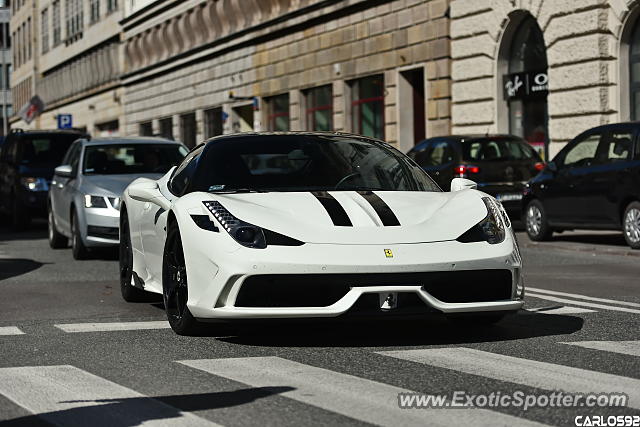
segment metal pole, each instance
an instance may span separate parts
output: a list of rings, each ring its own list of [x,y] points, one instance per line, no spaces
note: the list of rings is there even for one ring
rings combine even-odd
[[[7,25],[2,21],[3,42],[2,63],[2,72],[4,77],[2,91],[3,89],[3,135],[7,135],[8,131],[7,102],[7,91],[9,75],[8,74],[5,60],[7,52]]]

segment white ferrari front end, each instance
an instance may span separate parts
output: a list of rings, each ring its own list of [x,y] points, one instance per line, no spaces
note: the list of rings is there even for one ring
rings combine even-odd
[[[271,137],[278,149],[266,151],[269,156],[286,156],[275,163],[289,174],[299,172],[300,180],[287,187],[274,187],[273,182],[282,183],[277,172],[246,156],[258,156],[251,140],[244,152],[237,135],[214,140],[187,156],[185,163],[159,181],[137,180],[125,191],[122,228],[129,236],[120,248],[124,299],[133,300],[143,292],[163,293],[171,326],[179,333],[190,333],[197,322],[218,319],[312,318],[359,314],[415,314],[438,312],[450,315],[475,314],[476,318],[495,319],[521,308],[524,291],[519,250],[507,215],[494,198],[474,189],[463,189],[465,182],[459,181],[460,191],[442,192],[408,159],[382,142],[339,134],[258,134],[241,136],[260,140],[256,146],[267,145]],[[365,160],[355,165],[356,172],[343,171],[326,187],[302,183],[318,152],[313,145],[316,139],[329,146],[335,138],[342,154],[355,146]],[[207,171],[193,177],[207,182],[181,194],[182,176],[194,160],[200,167],[217,168],[207,162],[207,151],[221,157],[239,150],[239,158],[245,159],[248,173],[259,178],[250,183],[239,177],[240,185],[230,186],[222,173]],[[392,154],[416,176],[416,184],[387,188],[379,182],[366,182],[367,168],[379,150]],[[300,139],[283,148],[281,140]],[[374,167],[372,174],[382,181],[382,173]],[[218,167],[230,170],[230,160]],[[255,184],[269,182],[270,189]]]

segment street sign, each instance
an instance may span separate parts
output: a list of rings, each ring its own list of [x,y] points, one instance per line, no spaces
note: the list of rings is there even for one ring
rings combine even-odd
[[[57,119],[58,129],[68,129],[72,128],[73,124],[72,119],[72,115],[70,114],[58,114]]]

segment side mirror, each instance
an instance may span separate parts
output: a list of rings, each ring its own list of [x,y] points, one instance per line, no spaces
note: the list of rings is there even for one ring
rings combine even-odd
[[[152,203],[157,205],[166,210],[170,209],[170,203],[160,192],[156,181],[145,179],[141,179],[136,182],[132,183],[126,190],[131,198],[138,201]]]
[[[547,169],[552,172],[555,173],[559,170],[558,169],[557,165],[554,161],[550,161],[547,165]]]
[[[71,165],[63,165],[56,167],[54,170],[54,174],[61,177],[65,177],[69,178],[73,177],[73,169]]]
[[[457,191],[468,189],[477,189],[477,183],[471,180],[463,178],[453,178],[451,182],[451,190],[452,192]]]

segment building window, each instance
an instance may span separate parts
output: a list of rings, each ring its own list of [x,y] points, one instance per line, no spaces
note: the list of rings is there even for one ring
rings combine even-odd
[[[32,32],[31,17],[29,17],[27,21],[27,60],[31,60],[32,58]]]
[[[153,129],[152,122],[143,122],[145,123],[140,123],[139,128],[139,135],[142,136],[153,136]]]
[[[382,139],[384,139],[384,79],[382,75],[361,78],[350,83],[352,97],[351,108],[351,115],[353,132],[362,135]]]
[[[196,145],[196,118],[195,113],[189,113],[180,116],[180,137],[182,141],[187,147],[192,148]]]
[[[172,119],[173,118],[170,117],[163,119],[162,118],[159,122],[160,132],[160,136],[163,138],[172,140],[174,139],[173,134],[173,124]]]
[[[100,16],[100,0],[90,0],[90,22],[91,24],[95,23],[99,20]]]
[[[9,37],[10,33],[9,28],[9,23],[2,23],[0,29],[0,48],[1,46],[4,50],[5,49],[11,46],[11,37]]]
[[[49,24],[48,20],[49,12],[48,8],[44,8],[41,13],[41,34],[42,54],[47,53],[49,49]]]
[[[55,0],[52,5],[52,23],[53,45],[54,47],[60,44],[62,39],[61,32],[61,27],[60,4],[60,0]]]
[[[221,107],[210,109],[204,112],[204,134],[206,139],[208,139],[223,133],[223,112]]]
[[[83,0],[65,0],[65,14],[67,43],[74,41],[82,35],[83,27]]]
[[[306,129],[313,131],[331,131],[333,128],[333,106],[332,85],[327,85],[320,87],[311,89],[305,92],[305,98],[306,106],[305,110],[306,120]]]
[[[508,104],[509,116],[509,132],[525,139],[544,156],[548,142],[548,115],[547,102],[548,82],[546,48],[542,32],[533,16],[526,16],[517,27],[508,50],[508,74],[503,77],[504,89],[504,95]]]
[[[274,96],[266,99],[267,109],[267,114],[268,130],[273,131],[290,131],[289,101],[289,94],[281,94],[283,95]]]
[[[117,10],[118,10],[118,1],[116,0],[107,0],[107,13],[111,13]]]

